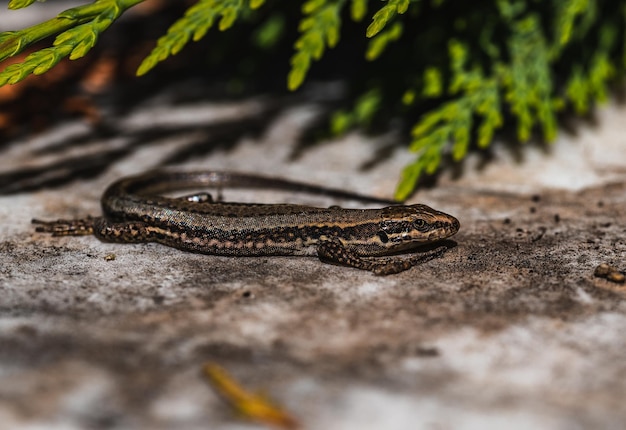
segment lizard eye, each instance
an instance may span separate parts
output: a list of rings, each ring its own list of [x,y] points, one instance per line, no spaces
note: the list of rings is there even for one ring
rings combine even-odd
[[[425,220],[423,219],[418,219],[414,221],[414,223],[415,227],[419,230],[421,230],[425,228],[427,224]]]

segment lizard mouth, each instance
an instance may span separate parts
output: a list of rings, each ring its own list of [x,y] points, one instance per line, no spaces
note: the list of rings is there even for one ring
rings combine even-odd
[[[452,219],[450,236],[456,233],[460,228],[460,223],[457,218],[451,217]]]
[[[452,236],[457,233],[460,228],[460,223],[457,219],[453,217],[448,215],[446,220],[438,222],[435,229],[428,235],[427,241],[433,241],[445,239]]]

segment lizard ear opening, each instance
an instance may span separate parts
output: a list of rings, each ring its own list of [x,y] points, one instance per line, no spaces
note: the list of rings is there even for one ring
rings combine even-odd
[[[382,243],[386,243],[389,241],[389,237],[388,236],[384,231],[381,231],[377,233],[377,234],[380,239]]]

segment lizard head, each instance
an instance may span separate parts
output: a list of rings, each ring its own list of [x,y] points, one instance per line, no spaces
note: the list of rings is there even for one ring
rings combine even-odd
[[[398,251],[415,247],[423,244],[445,239],[455,234],[460,228],[460,222],[454,217],[421,204],[404,206],[391,206],[383,209],[383,216],[378,234],[379,239],[389,251]]]

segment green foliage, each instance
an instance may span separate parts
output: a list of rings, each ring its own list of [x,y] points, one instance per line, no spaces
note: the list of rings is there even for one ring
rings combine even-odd
[[[351,0],[351,17],[353,21],[358,22],[364,18],[367,13],[367,0]]]
[[[424,73],[422,97],[441,99],[441,104],[429,112],[425,113],[413,128],[410,149],[417,154],[417,159],[403,170],[396,194],[397,199],[404,199],[410,194],[423,173],[431,174],[436,171],[444,154],[450,154],[457,162],[466,155],[471,140],[479,147],[488,147],[496,130],[504,125],[503,105],[517,120],[517,138],[522,142],[527,141],[538,127],[542,130],[543,140],[550,142],[556,137],[557,127],[556,112],[570,104],[579,115],[585,113],[593,103],[606,100],[608,84],[617,75],[618,66],[624,76],[624,62],[620,68],[615,61],[616,36],[620,31],[624,38],[624,15],[618,23],[604,22],[598,27],[598,3],[585,0],[551,1],[552,14],[540,8],[534,9],[534,2],[521,0],[513,1],[497,0],[496,7],[498,21],[486,18],[484,22],[505,25],[503,45],[492,42],[494,28],[491,24],[483,25],[474,39],[482,49],[474,48],[470,55],[468,45],[452,40],[449,47],[450,67],[428,67]],[[591,59],[577,57],[572,65],[569,56],[565,62],[569,67],[565,85],[556,85],[557,69],[571,44],[584,42],[594,30],[598,40],[592,50]],[[447,72],[450,76],[446,97],[441,94],[441,77]],[[483,55],[489,58],[488,69],[484,69],[477,60]],[[553,16],[553,27],[545,28],[543,24],[545,18]],[[467,67],[467,61],[474,58],[472,67]]]
[[[387,4],[383,6],[373,15],[372,22],[368,27],[366,31],[366,35],[369,39],[377,34],[391,21],[392,21],[396,14],[403,14],[408,10],[409,4],[409,0],[388,0]]]
[[[342,110],[335,112],[331,119],[331,132],[336,135],[342,134],[351,128],[356,126],[367,127],[380,107],[381,101],[381,95],[379,91],[375,89],[367,92],[357,99],[353,109],[349,111]]]
[[[69,9],[61,13],[56,17],[43,23],[18,31],[0,33],[0,60],[15,56],[22,52],[29,46],[38,41],[50,36],[57,35],[52,47],[46,48],[28,55],[22,63],[16,63],[9,66],[0,73],[0,85],[17,83],[31,74],[41,74],[47,71],[57,64],[63,58],[68,57],[73,60],[83,57],[95,44],[100,34],[128,8],[140,2],[142,0],[97,0],[92,4]],[[9,3],[10,8],[15,9],[27,6],[34,2],[28,0],[14,0]]]
[[[218,27],[221,32],[231,28],[239,14],[247,7],[244,0],[199,0],[196,4],[190,7],[183,16],[170,27],[167,33],[157,41],[157,45],[149,55],[141,63],[137,71],[138,76],[143,75],[155,67],[157,63],[179,52],[190,40],[197,41],[204,37],[219,17]],[[252,9],[256,9],[263,4],[263,0],[251,0],[248,6]]]
[[[17,10],[18,9],[26,7],[30,5],[36,1],[37,0],[11,0],[8,5],[9,9]]]
[[[329,49],[341,50],[340,38],[346,40],[344,33],[355,28],[368,39],[362,54],[363,64],[344,77],[349,87],[343,105],[330,118],[331,132],[341,134],[354,127],[366,128],[403,116],[412,125],[409,149],[415,153],[415,159],[403,170],[396,194],[397,199],[407,198],[423,174],[434,174],[440,167],[442,159],[462,160],[472,147],[486,148],[501,127],[514,126],[518,141],[524,142],[539,135],[548,142],[555,138],[557,131],[557,113],[568,108],[579,114],[587,113],[595,104],[608,98],[610,85],[626,76],[626,0],[478,0],[474,2],[448,2],[444,0],[308,0],[301,2],[277,0],[266,5],[264,0],[197,0],[169,29],[138,68],[137,75],[144,74],[189,43],[203,38],[214,25],[223,32],[241,20],[254,25],[253,45],[264,49],[294,46],[286,86],[291,90],[298,89]],[[22,30],[0,33],[0,61],[18,54],[34,43],[51,36],[57,36],[52,46],[32,53],[23,62],[9,66],[0,73],[0,85],[18,82],[30,74],[44,73],[64,58],[76,59],[84,56],[95,44],[99,36],[126,10],[143,0],[95,0],[90,4],[67,10],[51,20]],[[29,6],[34,0],[10,0],[9,9]],[[294,43],[284,36],[297,26],[298,34]],[[347,50],[349,54],[357,45],[353,36]],[[343,25],[346,18],[357,24]],[[217,50],[229,47],[211,46]]]
[[[572,104],[575,111],[579,114],[586,114],[593,100],[601,102],[607,100],[607,88],[606,83],[617,74],[617,68],[613,61],[611,61],[610,53],[616,42],[617,36],[617,30],[614,26],[608,25],[602,28],[599,46],[593,55],[588,65],[577,65],[573,71],[565,87],[565,94],[563,99],[559,100],[562,104],[568,99]]]
[[[262,48],[267,49],[276,45],[281,38],[285,30],[286,23],[284,17],[281,15],[272,15],[258,28],[254,35],[253,42],[256,45]]]
[[[468,71],[466,67],[468,51],[459,41],[451,40],[449,46],[450,68],[452,72],[448,93],[459,97],[444,102],[440,107],[429,112],[413,127],[410,150],[419,154],[415,162],[405,167],[402,173],[400,184],[397,190],[397,197],[403,199],[408,196],[422,173],[432,174],[436,171],[449,142],[453,142],[452,156],[457,161],[463,158],[467,152],[475,118],[481,119],[476,138],[480,147],[486,147],[491,141],[495,130],[502,125],[501,103],[497,80],[491,77],[486,77],[478,66]],[[425,76],[424,96],[437,97],[441,91],[440,73],[435,69],[426,69]]]
[[[555,8],[555,20],[554,24],[555,30],[555,47],[560,48],[564,46],[570,41],[575,22],[579,16],[585,14],[587,17],[586,24],[581,27],[588,29],[588,25],[591,24],[596,11],[595,4],[590,4],[590,0],[572,0],[574,1],[557,2],[554,4]],[[578,26],[577,31],[580,36],[581,29]]]
[[[372,61],[378,58],[383,52],[389,43],[397,40],[401,37],[403,30],[403,25],[399,22],[394,22],[390,28],[379,33],[370,40],[365,56],[367,60]]]
[[[333,48],[339,42],[340,20],[339,14],[345,1],[341,0],[332,1],[318,0],[309,0],[303,4],[302,11],[305,16],[299,24],[299,30],[302,34],[295,43],[296,52],[291,59],[292,68],[287,79],[287,85],[290,90],[295,90],[302,84],[310,67],[312,60],[318,60],[323,56],[326,46]]]
[[[443,80],[441,72],[437,68],[431,67],[427,67],[424,72],[424,81],[422,93],[424,97],[436,98],[443,94]],[[465,65],[454,62],[452,66],[460,66]],[[462,59],[464,64],[465,57],[463,57]]]

